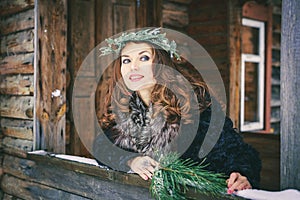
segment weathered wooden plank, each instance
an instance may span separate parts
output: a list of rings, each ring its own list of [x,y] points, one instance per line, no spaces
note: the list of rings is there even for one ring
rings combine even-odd
[[[5,36],[4,35],[1,39],[1,54],[13,55],[15,54],[33,52],[34,50],[34,30],[32,29],[28,30],[27,30],[20,32],[19,32]]]
[[[35,129],[37,135],[40,135],[43,141],[36,141],[39,148],[58,153],[65,153],[65,132],[66,92],[66,75],[67,53],[67,1],[65,0],[50,1],[42,0],[38,0],[37,27],[37,32],[38,44],[36,54],[37,65],[36,70],[37,83],[36,87],[37,95],[35,100],[37,121],[37,127]],[[61,94],[55,96],[51,95],[56,91]]]
[[[186,5],[178,4],[170,2],[164,2],[163,5],[163,9],[168,10],[172,10],[176,11],[187,12],[188,8],[188,6]]]
[[[280,190],[280,137],[279,135],[269,134],[263,134],[247,133],[243,134],[243,135],[245,142],[246,142],[251,145],[260,153],[260,157],[262,161],[262,168],[261,175],[260,188],[266,190]]]
[[[169,10],[163,10],[162,13],[162,18],[163,24],[170,25],[176,27],[183,27],[187,26],[189,22],[188,13],[184,12]]]
[[[208,4],[211,4],[207,7],[203,7],[202,5],[202,1],[200,2],[199,0],[198,6],[192,8],[194,9],[190,9],[190,12],[189,19],[191,23],[196,22],[201,23],[206,23],[212,21],[216,22],[217,21],[224,21],[222,22],[226,24],[227,16],[227,9],[224,9],[224,5],[228,4],[227,3],[227,2],[222,3],[218,0],[219,2],[215,4],[213,4],[209,1],[205,1],[210,3]]]
[[[194,23],[189,25],[188,30],[189,34],[192,35],[196,35],[206,33],[212,34],[215,33],[224,33],[224,35],[227,31],[228,25],[225,23],[221,21],[219,22],[205,23],[205,25],[204,25],[200,23]]]
[[[19,75],[21,74],[17,75],[1,76],[0,77],[0,94],[19,95],[33,95],[34,89],[33,79],[33,75]]]
[[[32,181],[51,187],[63,190],[63,191],[93,199],[140,199],[142,196],[142,199],[151,199],[150,197],[149,190],[146,188],[138,187],[130,185],[122,184],[113,181],[115,172],[102,169],[96,167],[92,168],[97,172],[101,171],[110,175],[111,180],[104,180],[98,177],[86,175],[80,171],[72,170],[67,170],[61,165],[55,165],[50,161],[36,162],[6,155],[4,159],[3,167],[5,173],[12,174],[17,177],[30,181]],[[49,157],[45,159],[54,159]]]
[[[33,111],[34,97],[30,96],[14,96],[0,95],[0,115],[3,117],[7,117],[25,119],[32,119],[33,117]]]
[[[1,200],[22,200],[22,199],[15,197],[6,193],[3,194],[3,199]]]
[[[54,200],[61,199],[84,200],[89,199],[84,197],[76,195],[57,189],[46,186],[40,184],[22,180],[12,176],[6,174],[3,176],[2,183],[2,187],[3,191],[8,193],[14,196],[14,197],[18,197],[24,199],[52,199]]]
[[[22,158],[26,158],[27,156],[27,152],[23,150],[14,148],[15,147],[9,147],[5,146],[7,147],[3,148],[3,153],[13,156],[19,157]]]
[[[239,122],[240,100],[240,71],[241,55],[240,51],[241,47],[241,28],[240,24],[241,18],[241,10],[238,2],[234,1],[228,1],[228,15],[227,17],[229,26],[228,27],[228,32],[227,41],[229,47],[227,51],[228,53],[228,62],[230,78],[228,82],[229,87],[229,91],[226,91],[228,95],[228,110],[229,115],[236,127],[239,127]]]
[[[198,41],[200,44],[201,45],[206,46],[210,46],[226,44],[227,42],[227,36],[224,34],[215,34],[217,35],[209,34],[203,34],[201,35],[195,36],[194,39]]]
[[[13,14],[21,11],[29,9],[34,7],[34,0],[1,0],[0,3],[0,14],[1,16]]]
[[[12,137],[21,139],[32,140],[33,138],[33,121],[29,120],[20,120],[5,118],[1,118],[0,123],[1,131],[4,135]]]
[[[34,54],[33,53],[29,53],[27,54],[16,55],[8,56],[4,57],[0,62],[0,75],[9,74],[33,74],[34,72],[33,62],[34,58]]]
[[[185,4],[189,4],[193,1],[191,0],[169,0],[167,1],[173,2]]]
[[[3,35],[7,35],[7,34],[23,30],[28,29],[33,29],[34,27],[34,11],[35,10],[31,9],[24,12],[20,13],[19,13],[15,15],[7,17],[2,17],[0,21],[0,34]]]
[[[32,141],[20,139],[8,137],[6,135],[3,140],[3,146],[4,152],[6,148],[8,148],[18,150],[25,152],[33,151],[32,150],[33,146],[33,142]]]
[[[300,91],[299,87],[300,83],[300,29],[300,1],[296,0],[284,0],[282,3],[282,32],[281,39],[282,43],[281,50],[281,86],[280,90],[281,96],[280,95],[281,105],[281,128],[280,132],[281,138],[281,189],[292,188],[300,190],[300,144],[300,101],[299,102]]]

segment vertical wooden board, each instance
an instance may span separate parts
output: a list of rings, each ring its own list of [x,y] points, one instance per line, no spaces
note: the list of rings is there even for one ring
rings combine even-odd
[[[0,3],[0,14],[1,16],[13,14],[21,11],[29,9],[34,7],[34,0],[1,0]]]
[[[80,94],[84,96],[88,96],[95,91],[90,91],[93,87],[96,74],[96,68],[94,60],[89,60],[89,63],[85,62],[85,66],[81,67],[82,63],[89,53],[96,46],[95,39],[95,28],[96,24],[95,19],[96,15],[95,12],[98,8],[95,8],[95,0],[84,1],[82,0],[76,0],[68,3],[69,9],[69,29],[68,31],[70,36],[68,44],[69,44],[68,48],[72,50],[69,53],[68,62],[68,66],[67,70],[70,75],[70,84],[68,84],[67,93],[67,98],[69,101],[69,108],[67,115],[67,120],[70,125],[69,132],[69,142],[67,152],[76,155],[80,155],[89,156],[86,150],[79,137],[78,132],[75,128],[73,123],[74,113],[71,108],[73,103],[72,98],[74,92],[81,92],[86,94]],[[81,70],[79,76],[88,79],[82,84],[74,86],[74,82],[78,75],[78,70]],[[89,110],[81,110],[80,114],[84,117],[92,117],[93,113]],[[92,126],[88,128],[94,133],[94,127]],[[96,49],[95,54],[99,53]]]
[[[8,56],[4,56],[0,61],[0,75],[9,74],[32,74],[34,73],[33,62],[34,58],[34,54],[32,53],[28,53],[26,54],[14,55]]]
[[[19,95],[33,95],[34,90],[33,81],[33,75],[22,75],[18,74],[20,75],[1,76],[0,77],[0,94]]]
[[[35,102],[36,114],[36,136],[42,140],[37,141],[37,147],[58,153],[65,153],[65,123],[66,101],[66,73],[67,51],[67,5],[66,0],[60,0],[56,1],[52,0],[48,1],[44,0],[39,0],[37,3],[37,38],[38,44],[36,52],[36,62],[37,64],[35,73],[36,77],[36,89],[37,93]]]
[[[69,47],[71,50],[69,53],[68,69],[71,73],[71,75],[74,79],[83,61],[87,56],[90,51],[96,46],[95,39],[95,0],[90,0],[86,1],[80,0],[74,0],[68,4],[69,8],[69,28],[68,32],[70,36],[69,39]],[[91,64],[91,66],[85,75],[88,76],[95,76],[95,66]]]
[[[229,77],[230,77],[229,81],[228,104],[228,112],[231,119],[233,120],[235,127],[239,127],[239,121],[240,99],[240,71],[241,53],[240,55],[241,43],[240,27],[241,13],[241,8],[239,8],[239,3],[234,0],[230,0],[228,3],[228,10],[229,8],[228,17],[229,21],[228,34],[228,46],[229,70]]]
[[[280,95],[281,103],[281,189],[291,188],[300,189],[300,136],[300,100],[299,102],[300,91],[299,87],[300,83],[300,56],[299,58],[300,50],[300,2],[297,0],[286,0],[282,2],[282,23],[281,70],[281,97]]]
[[[123,31],[131,29],[136,28],[136,4],[135,0],[123,1],[125,0],[118,0],[114,2],[112,6],[114,7],[112,8],[113,14],[113,24],[114,30],[113,28],[114,34],[115,34],[119,33]]]
[[[83,98],[83,97],[76,98],[75,97],[74,102],[76,105],[75,109],[73,110],[74,116],[74,120],[76,124],[76,130],[78,134],[78,141],[80,137],[80,139],[89,152],[92,152],[93,143],[95,138],[95,120],[96,122],[95,115],[95,108],[94,103],[95,99],[94,96],[90,96],[92,97],[87,97]],[[81,149],[77,147],[76,153],[78,156],[79,152],[77,151]]]
[[[21,13],[0,19],[0,34],[3,35],[7,35],[7,34],[23,30],[28,29],[33,29],[34,27],[34,11],[35,10],[31,9]]]

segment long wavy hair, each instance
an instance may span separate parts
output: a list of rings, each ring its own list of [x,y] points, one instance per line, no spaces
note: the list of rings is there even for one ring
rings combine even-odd
[[[207,85],[202,80],[197,72],[192,66],[187,63],[182,64],[171,58],[168,52],[148,42],[153,48],[154,58],[153,62],[155,66],[153,69],[154,78],[157,80],[163,80],[163,84],[157,83],[154,87],[151,94],[151,102],[153,106],[153,113],[152,117],[154,117],[160,112],[162,112],[165,118],[168,123],[178,123],[182,119],[184,124],[192,123],[191,117],[190,113],[191,109],[196,109],[201,112],[207,108],[211,103]],[[126,87],[121,74],[121,56],[108,67],[111,69],[107,73],[112,73],[108,79],[99,82],[107,85],[105,92],[99,86],[102,99],[101,105],[96,105],[102,107],[100,112],[97,113],[100,124],[102,128],[106,128],[112,125],[115,121],[115,115],[112,111],[113,109],[117,109],[122,112],[131,112],[129,105],[130,97],[133,91],[131,91]],[[189,86],[183,83],[183,79],[175,75],[173,71],[177,71],[187,79],[197,97],[198,104],[191,105],[191,97],[189,91]]]

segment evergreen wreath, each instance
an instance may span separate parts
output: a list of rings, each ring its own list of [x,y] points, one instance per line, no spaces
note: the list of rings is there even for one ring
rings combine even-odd
[[[177,45],[175,41],[174,40],[170,41],[166,37],[166,33],[161,33],[161,28],[154,28],[150,29],[143,29],[139,31],[135,32],[131,32],[127,33],[127,32],[122,33],[120,37],[114,38],[108,38],[105,40],[108,46],[102,47],[99,49],[101,52],[100,56],[107,55],[113,53],[119,54],[121,50],[127,42],[140,42],[142,41],[152,43],[170,53],[171,59],[175,56],[177,60],[180,60],[180,56],[177,51]]]
[[[160,165],[155,171],[152,178],[150,188],[150,192],[155,199],[160,200],[172,199],[177,200],[183,200],[187,199],[186,194],[189,189],[194,189],[198,193],[199,193],[216,198],[226,198],[235,199],[235,197],[230,195],[226,195],[226,190],[227,186],[226,181],[226,175],[205,170],[206,165],[203,165],[203,163],[198,164],[190,159],[184,160],[180,159],[178,155],[173,153],[163,156],[160,160]]]

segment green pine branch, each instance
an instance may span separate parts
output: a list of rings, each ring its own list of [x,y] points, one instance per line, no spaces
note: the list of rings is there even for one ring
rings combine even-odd
[[[193,189],[197,192],[205,195],[218,198],[219,197],[228,197],[232,198],[232,196],[226,195],[226,190],[227,186],[226,181],[226,176],[223,174],[211,172],[204,169],[205,165],[203,163],[197,164],[190,159],[184,160],[180,159],[178,155],[174,153],[163,156],[160,160],[160,164],[159,168],[155,170],[151,183],[150,187],[150,191],[153,197],[159,200],[171,199],[182,200],[186,199],[186,194],[189,189]]]

